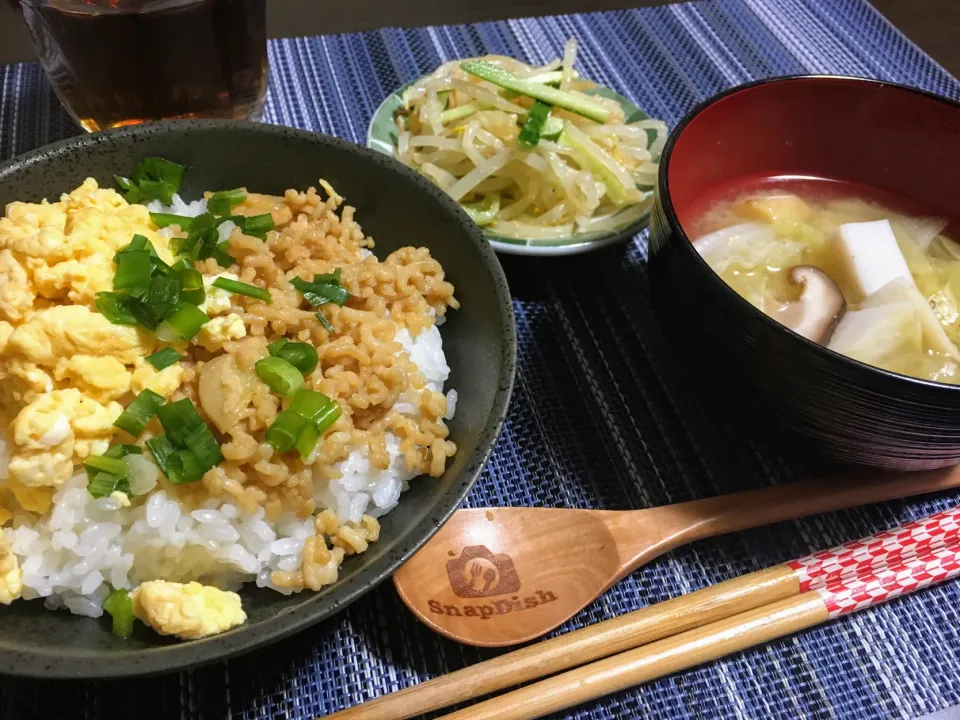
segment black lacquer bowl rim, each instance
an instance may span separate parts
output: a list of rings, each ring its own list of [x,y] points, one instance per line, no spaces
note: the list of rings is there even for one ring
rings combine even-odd
[[[403,176],[403,181],[415,185],[428,202],[436,203],[462,230],[461,241],[474,252],[493,283],[501,332],[499,353],[500,371],[489,414],[463,472],[430,511],[404,533],[394,549],[361,568],[320,597],[310,600],[308,605],[209,638],[174,644],[161,644],[146,650],[92,650],[82,655],[63,655],[30,647],[0,651],[0,672],[23,676],[54,678],[109,678],[152,675],[223,660],[292,635],[340,611],[388,577],[434,535],[460,505],[488,460],[507,413],[515,376],[517,340],[511,297],[505,276],[496,255],[473,222],[452,199],[432,183],[395,160],[345,140],[305,130],[245,121],[188,119],[145,124],[77,136],[38,148],[0,164],[0,182],[4,182],[10,173],[27,166],[68,161],[75,150],[101,146],[106,150],[113,144],[134,143],[149,136],[226,132],[242,132],[276,137],[292,143],[332,146]],[[78,616],[77,622],[91,622]]]
[[[793,82],[826,80],[847,82],[912,93],[949,106],[960,109],[959,102],[919,88],[892,82],[863,77],[825,74],[798,74],[766,78],[735,86],[706,99],[687,113],[670,134],[662,152],[658,177],[656,202],[660,207],[673,235],[682,242],[672,241],[681,247],[681,251],[706,274],[713,277],[722,288],[723,293],[737,310],[750,316],[753,322],[761,323],[771,330],[777,330],[792,337],[795,342],[824,361],[847,367],[852,371],[866,372],[892,383],[902,383],[901,387],[953,394],[960,400],[960,386],[907,376],[870,365],[833,351],[798,334],[782,325],[742,297],[717,274],[694,248],[692,240],[682,228],[673,205],[669,189],[669,169],[673,150],[687,126],[706,110],[723,99],[760,86]]]

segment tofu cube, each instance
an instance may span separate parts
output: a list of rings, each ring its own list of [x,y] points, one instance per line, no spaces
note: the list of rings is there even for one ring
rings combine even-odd
[[[842,224],[838,229],[835,241],[838,260],[846,276],[849,286],[864,297],[869,296],[895,278],[901,277],[914,284],[912,276],[905,259],[898,245],[889,221],[884,219],[878,221]]]

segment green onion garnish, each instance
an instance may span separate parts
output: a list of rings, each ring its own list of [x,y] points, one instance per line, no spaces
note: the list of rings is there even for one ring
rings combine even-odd
[[[147,292],[143,299],[154,317],[161,319],[172,313],[178,306],[180,298],[180,286],[179,278],[159,275],[152,278]]]
[[[318,363],[318,355],[316,349],[310,344],[298,342],[292,342],[282,339],[268,345],[268,351],[270,355],[285,360],[296,368],[305,377],[314,371]]]
[[[115,426],[135,437],[139,437],[152,418],[156,415],[158,410],[165,402],[164,398],[151,390],[145,388],[122,413],[114,423]]]
[[[165,205],[170,205],[173,200],[173,195],[177,193],[177,188],[168,182],[145,179],[139,181],[139,185],[140,201],[158,200]]]
[[[116,589],[108,595],[102,604],[102,609],[112,617],[112,631],[113,635],[122,639],[128,638],[132,634],[134,617],[132,600],[127,590],[123,589]]]
[[[306,460],[313,451],[317,443],[320,434],[314,425],[308,423],[301,432],[295,443],[295,447],[302,459]]]
[[[213,193],[208,200],[207,206],[209,211],[214,214],[222,216],[229,216],[233,206],[242,203],[246,198],[246,191],[240,187],[236,189],[219,191]]]
[[[192,401],[188,397],[178,401],[167,403],[158,409],[157,414],[168,438],[176,447],[186,447],[186,437],[195,429],[203,425],[203,421]]]
[[[126,487],[129,488],[128,481],[124,479],[106,472],[95,472],[91,475],[88,471],[89,482],[87,488],[90,495],[95,498],[107,497],[113,493],[119,491],[124,492],[123,484],[126,483]],[[121,461],[117,461],[124,465],[126,464]]]
[[[114,178],[118,186],[124,191],[123,194],[124,199],[130,204],[135,204],[140,202],[140,192],[139,188],[135,182],[128,178],[116,175],[115,174]]]
[[[140,234],[135,234],[129,243],[125,246],[119,249],[114,256],[114,262],[117,262],[120,255],[126,252],[133,252],[137,251],[148,250],[155,256],[156,252],[152,245],[146,237]]]
[[[119,459],[131,454],[142,454],[142,450],[139,446],[128,444],[118,444],[110,447],[103,455],[105,457]]]
[[[151,221],[159,228],[164,228],[173,225],[179,226],[182,231],[189,231],[194,218],[168,213],[156,213],[150,212]]]
[[[313,422],[319,434],[326,432],[342,415],[342,407],[335,401],[331,400],[330,402],[318,417],[314,418]]]
[[[323,327],[330,333],[336,332],[334,328],[322,310],[318,310],[316,314],[317,319],[318,319]]]
[[[131,310],[128,303],[129,297],[122,293],[103,291],[97,293],[95,303],[98,311],[113,324],[134,326],[138,324],[138,320],[136,316]]]
[[[184,484],[199,481],[205,472],[193,452],[189,450],[181,450],[176,452],[169,458],[167,468],[165,474],[172,484]]]
[[[160,371],[180,361],[182,356],[172,348],[168,347],[160,350],[147,356],[146,359],[156,370]]]
[[[188,450],[192,452],[205,472],[219,464],[223,458],[219,444],[209,427],[205,424],[201,424],[190,432],[185,438],[184,442]]]
[[[202,327],[210,318],[197,307],[186,303],[179,303],[173,313],[166,318],[157,329],[157,337],[167,342],[171,342],[177,339],[190,340],[195,337]]]
[[[272,302],[269,291],[255,286],[223,277],[218,277],[212,284],[213,286],[232,293],[246,296],[261,300],[269,304]]]
[[[145,179],[166,182],[174,187],[175,191],[179,191],[184,173],[184,166],[160,157],[145,157],[138,163],[133,172],[132,181],[141,182]]]
[[[145,294],[149,287],[153,266],[151,254],[145,250],[128,251],[117,254],[116,259],[117,269],[114,277],[113,286],[115,291],[123,291],[129,294],[139,296]]]
[[[276,417],[274,421],[268,428],[265,436],[268,443],[276,450],[280,452],[285,452],[294,448],[301,434],[308,425],[308,421],[301,416],[290,410],[282,410]]]
[[[229,241],[221,241],[216,247],[212,256],[219,265],[224,268],[229,268],[237,262],[235,258],[229,254],[230,244],[229,246]]]
[[[330,403],[334,402],[328,397],[318,392],[307,389],[299,389],[294,395],[291,403],[289,409],[294,412],[300,415],[312,423],[314,423],[324,415],[325,410]]]
[[[176,453],[177,450],[164,433],[146,441],[145,444],[151,452],[155,461],[165,475],[167,474],[167,470],[170,458]]]
[[[115,476],[118,480],[127,478],[128,466],[120,459],[111,458],[104,455],[94,455],[88,457],[84,463],[84,466],[88,473],[108,473]]]
[[[298,277],[292,278],[290,282],[304,297],[312,306],[319,306],[331,302],[342,307],[350,298],[349,292],[340,285],[338,273],[331,275],[316,275],[313,283]],[[336,274],[336,280],[327,280]]]
[[[247,235],[258,237],[265,240],[267,232],[275,228],[272,214],[267,213],[259,215],[246,217],[241,227],[243,233]]]
[[[303,385],[303,377],[298,369],[286,360],[279,357],[270,356],[256,362],[255,369],[258,376],[264,382],[275,392],[283,396],[290,396]]]

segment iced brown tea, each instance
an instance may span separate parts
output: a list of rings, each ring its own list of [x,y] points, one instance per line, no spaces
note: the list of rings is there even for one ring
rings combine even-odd
[[[63,104],[86,130],[91,131],[161,119],[195,117],[248,119],[260,114],[265,98],[267,82],[265,0],[20,0],[21,9],[44,68]]]

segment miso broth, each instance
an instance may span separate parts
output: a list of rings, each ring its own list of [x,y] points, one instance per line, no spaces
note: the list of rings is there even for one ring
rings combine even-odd
[[[920,378],[960,385],[960,245],[947,235],[948,219],[909,212],[917,208],[877,200],[877,193],[851,192],[851,187],[837,183],[806,181],[770,184],[730,193],[705,209],[687,231],[703,258],[735,291],[760,310],[813,341],[872,366]]]

